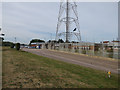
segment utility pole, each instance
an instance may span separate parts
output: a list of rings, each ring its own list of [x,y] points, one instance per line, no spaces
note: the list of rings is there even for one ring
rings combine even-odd
[[[15,44],[16,42],[16,36],[15,38]]]

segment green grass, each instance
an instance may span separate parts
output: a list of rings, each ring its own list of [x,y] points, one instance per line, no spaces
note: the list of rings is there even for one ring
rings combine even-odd
[[[110,79],[109,77],[108,79],[107,73],[102,71],[96,70],[89,68],[83,67],[78,65],[70,64],[65,62],[59,61],[44,57],[32,54],[27,52],[21,51],[17,51],[13,49],[11,49],[7,47],[3,47],[3,88],[7,88],[5,87],[12,88],[52,88],[117,88],[118,86],[118,78],[116,74],[112,74]]]

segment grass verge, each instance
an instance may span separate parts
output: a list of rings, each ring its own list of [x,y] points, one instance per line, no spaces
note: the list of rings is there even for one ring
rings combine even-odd
[[[112,74],[110,79],[109,77],[108,79],[107,73],[102,71],[96,70],[89,68],[83,67],[78,65],[70,64],[65,62],[59,61],[44,57],[32,54],[27,52],[21,51],[17,51],[13,49],[11,49],[7,47],[3,47],[3,88],[117,88],[118,86],[118,77],[116,74]]]

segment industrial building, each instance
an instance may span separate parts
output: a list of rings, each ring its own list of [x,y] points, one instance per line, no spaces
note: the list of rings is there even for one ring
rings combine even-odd
[[[120,42],[118,41],[104,41],[100,43],[83,42],[77,43],[52,43],[54,42],[50,43],[47,43],[44,48],[48,49],[52,49],[61,51],[65,51],[69,52],[78,53],[90,55],[100,56],[114,58],[120,58],[118,57],[120,53],[119,54],[120,46]]]

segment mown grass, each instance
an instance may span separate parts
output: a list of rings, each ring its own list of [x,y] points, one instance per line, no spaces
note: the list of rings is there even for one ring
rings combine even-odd
[[[3,88],[117,88],[118,86],[118,77],[116,74],[112,74],[110,79],[109,77],[108,79],[107,73],[102,71],[95,70],[90,68],[83,67],[78,65],[71,64],[60,61],[55,60],[48,58],[32,54],[27,52],[21,51],[17,51],[13,49],[11,49],[7,47],[3,47]]]

